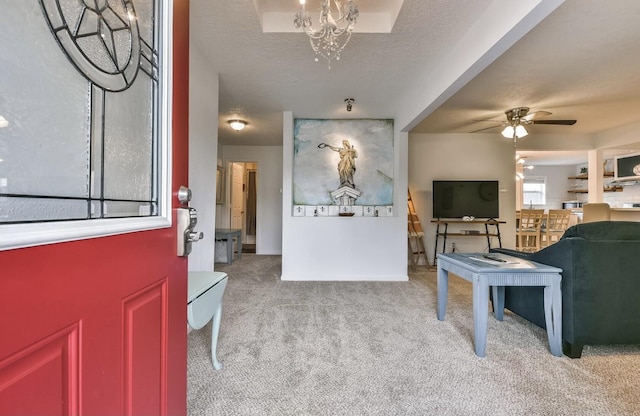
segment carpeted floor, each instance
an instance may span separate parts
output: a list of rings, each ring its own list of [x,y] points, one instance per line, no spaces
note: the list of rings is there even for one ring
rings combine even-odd
[[[410,273],[410,282],[280,282],[280,257],[247,254],[231,265],[216,265],[216,270],[228,272],[229,278],[224,300],[218,356],[224,367],[219,371],[213,370],[210,359],[210,325],[188,335],[188,415],[578,415],[640,415],[640,346],[585,347],[582,358],[575,360],[550,355],[545,331],[508,312],[501,323],[490,316],[486,357],[480,358],[473,353],[473,333],[470,283],[451,276],[446,321],[436,319],[436,273],[425,269]]]

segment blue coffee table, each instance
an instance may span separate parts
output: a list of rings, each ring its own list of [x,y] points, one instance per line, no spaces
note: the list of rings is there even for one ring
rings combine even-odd
[[[562,356],[561,340],[562,334],[562,322],[561,269],[502,254],[468,253],[437,253],[438,319],[442,321],[445,317],[448,291],[448,276],[450,272],[472,283],[473,287],[473,311],[475,352],[477,356],[484,357],[486,353],[486,346],[488,315],[489,287],[492,287],[495,317],[499,320],[503,320],[505,286],[544,286],[544,301],[545,319],[550,350],[553,355]],[[487,258],[488,256],[503,261],[497,261]]]

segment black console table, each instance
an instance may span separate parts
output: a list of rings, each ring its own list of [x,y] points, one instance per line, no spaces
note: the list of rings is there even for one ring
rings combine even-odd
[[[434,251],[434,266],[435,266],[439,237],[442,236],[443,240],[442,252],[444,253],[446,249],[447,236],[466,237],[486,237],[489,250],[491,247],[491,237],[497,237],[498,239],[499,247],[502,248],[499,225],[507,223],[504,221],[499,221],[494,219],[466,221],[461,219],[435,219],[430,221],[436,224],[436,229]],[[473,225],[477,224],[484,225],[484,232],[472,233],[452,232],[448,232],[448,224],[466,224]],[[494,233],[489,231],[489,226],[495,227]],[[440,226],[444,226],[444,230],[442,232]]]

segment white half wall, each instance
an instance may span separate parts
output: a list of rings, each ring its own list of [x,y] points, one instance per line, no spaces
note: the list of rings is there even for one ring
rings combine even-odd
[[[408,281],[407,266],[407,142],[408,134],[400,132],[395,124],[394,141],[394,217],[292,217],[293,124],[293,112],[283,112],[283,138],[282,223],[283,235],[282,248],[282,279],[287,280],[400,281]]]
[[[216,209],[216,169],[218,134],[218,103],[219,85],[218,74],[213,72],[200,51],[191,43],[190,48],[189,136],[189,187],[192,191],[192,199],[190,206],[197,209],[198,219],[196,230],[204,232],[204,238],[193,245],[192,251],[188,259],[188,270],[193,271],[214,271],[214,253],[215,241],[214,236]]]
[[[282,255],[282,185],[283,169],[282,146],[222,146],[222,159],[225,170],[229,162],[257,162],[257,184],[256,255]],[[229,228],[229,175],[227,171],[225,175],[226,204],[219,207],[219,212],[223,213],[219,219],[218,224],[221,228]]]
[[[515,208],[516,204],[515,181],[515,150],[512,143],[503,139],[499,134],[411,134],[409,140],[409,187],[417,214],[425,232],[424,241],[429,262],[433,264],[434,256],[436,225],[432,223],[432,180],[499,180],[499,191],[500,219],[507,222],[500,226],[502,246],[508,248],[515,248]],[[484,252],[488,250],[486,237],[448,237],[446,251],[451,252],[451,243],[455,243],[457,252]],[[480,225],[460,225],[449,225],[449,232],[461,229],[479,229]],[[491,247],[498,247],[498,239],[492,236]],[[442,237],[439,242],[438,252],[442,252]]]

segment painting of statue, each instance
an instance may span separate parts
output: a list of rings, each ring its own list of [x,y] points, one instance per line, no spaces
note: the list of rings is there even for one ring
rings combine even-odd
[[[394,153],[393,128],[393,120],[381,119],[296,119],[294,123],[294,142],[293,193],[294,205],[393,205],[393,157]]]
[[[357,157],[357,152],[355,147],[351,146],[348,140],[343,140],[343,147],[339,148],[325,143],[318,144],[318,148],[329,148],[334,151],[339,153],[340,157],[337,168],[340,180],[340,186],[347,186],[355,189],[353,178],[356,170],[355,165],[355,160]]]

